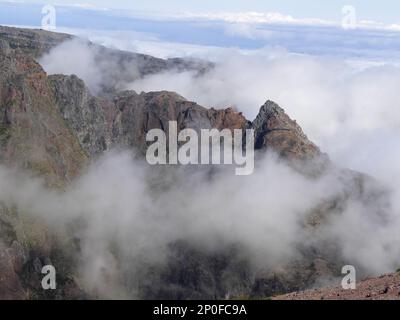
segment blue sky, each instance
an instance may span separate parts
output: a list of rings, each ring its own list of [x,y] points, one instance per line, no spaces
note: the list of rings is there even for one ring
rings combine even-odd
[[[169,50],[164,53],[166,47],[175,49],[180,45],[250,49],[260,49],[266,47],[281,47],[293,53],[320,55],[330,55],[378,61],[398,60],[397,56],[400,49],[400,21],[395,19],[400,11],[400,2],[389,0],[378,1],[354,0],[350,2],[338,0],[321,1],[311,0],[296,1],[292,0],[247,1],[233,0],[206,0],[198,1],[176,0],[163,1],[159,0],[136,1],[106,0],[94,1],[90,0],[46,1],[21,0],[7,1],[0,1],[0,24],[19,26],[41,27],[42,15],[41,11],[43,4],[54,4],[57,10],[57,31],[73,33],[77,33],[93,40],[94,33],[121,32],[131,33],[122,37],[109,34],[109,39],[100,38],[103,44],[115,45],[121,49],[139,51],[159,56],[185,55],[186,51]],[[384,28],[396,24],[395,28],[366,30],[362,28],[355,30],[345,30],[341,29],[342,6],[346,4],[355,6],[358,21],[369,20],[384,23]],[[245,22],[236,20],[235,12],[264,12],[280,12],[283,23],[252,23],[253,16],[245,16]],[[336,25],[324,25],[309,19],[317,19],[332,22]],[[295,23],[291,23],[288,14],[295,19]],[[228,16],[214,15],[223,13]],[[99,10],[105,7],[109,10]]]
[[[80,1],[72,0],[59,0],[55,1],[26,0],[20,2],[31,3],[68,4],[88,4],[97,7],[104,7],[112,9],[119,9],[135,11],[174,13],[178,13],[183,11],[202,12],[244,12],[248,11],[271,12],[278,12],[300,18],[314,18],[335,20],[341,17],[341,8],[345,5],[353,5],[357,10],[358,15],[364,20],[372,20],[387,23],[400,23],[400,2],[396,0],[353,0],[349,1],[345,0],[268,0],[190,0],[149,0],[145,1],[141,0],[128,1],[122,0],[84,0]]]

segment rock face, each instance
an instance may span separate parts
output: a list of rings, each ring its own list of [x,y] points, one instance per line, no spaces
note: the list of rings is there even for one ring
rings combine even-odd
[[[119,147],[138,150],[143,154],[147,147],[145,139],[147,131],[157,128],[168,130],[168,121],[177,121],[179,129],[237,129],[254,128],[256,137],[256,147],[259,151],[272,150],[278,153],[283,161],[300,161],[312,163],[314,159],[324,157],[316,145],[309,141],[298,124],[294,121],[275,103],[267,101],[254,121],[250,122],[240,113],[231,108],[223,110],[208,109],[186,99],[176,93],[163,91],[138,94],[133,91],[117,92],[113,82],[102,97],[92,95],[83,81],[75,76],[56,75],[48,76],[34,59],[65,40],[70,40],[71,36],[44,32],[0,27],[0,164],[9,167],[24,168],[44,177],[49,185],[61,189],[75,178],[88,163],[108,150]],[[254,274],[240,249],[232,245],[223,252],[211,253],[203,251],[192,244],[179,242],[170,244],[169,260],[166,267],[155,266],[143,272],[140,278],[141,298],[215,299],[245,295],[256,296],[265,296],[303,289],[315,280],[315,274],[334,275],[337,267],[330,265],[326,254],[313,248],[304,251],[305,258],[295,262],[284,270],[267,270],[262,274]],[[0,299],[13,299],[57,298],[78,299],[87,297],[75,280],[74,241],[49,233],[44,222],[30,219],[7,204],[0,203]],[[133,63],[138,64],[141,75],[157,72],[171,68],[195,69],[200,72],[206,72],[207,67],[182,59],[163,60],[144,55],[126,53],[98,47],[95,52],[105,60],[117,61],[119,67]],[[58,291],[53,293],[44,293],[39,287],[41,266],[56,262],[64,268],[58,272]],[[309,226],[315,227],[320,224],[327,212],[340,211],[339,203],[346,201],[347,194],[332,200],[310,213]],[[346,173],[349,177],[351,187],[348,194],[362,198],[375,199],[364,193],[364,180],[360,176]],[[127,279],[132,279],[128,273]]]
[[[77,138],[81,146],[89,155],[93,156],[109,149],[111,143],[110,126],[110,122],[107,117],[107,111],[113,114],[113,106],[108,102],[99,98],[93,97],[85,86],[84,82],[75,76],[69,76],[57,75],[49,77],[50,87],[56,100],[56,105],[60,114],[66,123]]]
[[[65,41],[74,38],[70,35],[50,32],[42,30],[38,30],[15,28],[10,27],[0,26],[0,39],[1,39],[8,43],[11,49],[16,49],[27,55],[37,58],[46,53],[51,49]]]
[[[59,237],[49,232],[44,223],[37,219],[33,219],[13,209],[0,204],[0,300],[4,300],[15,299],[19,300],[26,299],[85,299],[87,296],[77,283],[75,279],[76,270],[74,264],[73,252],[69,248],[70,244]],[[53,291],[46,291],[41,288],[42,268],[44,265],[54,265],[59,266],[57,273],[57,290]]]
[[[154,92],[137,94],[133,91],[126,91],[115,95],[109,100],[92,96],[81,80],[75,76],[65,76],[57,75],[50,78],[61,114],[78,138],[83,149],[93,156],[97,155],[115,146],[132,147],[145,151],[147,146],[145,139],[146,133],[152,129],[162,129],[168,131],[168,121],[177,121],[179,130],[190,128],[200,131],[200,129],[240,129],[253,128],[255,132],[256,150],[273,150],[279,154],[285,159],[291,160],[295,159],[304,161],[323,156],[319,148],[306,137],[301,128],[296,122],[290,119],[283,109],[273,102],[268,101],[262,106],[259,114],[253,122],[247,121],[242,114],[231,108],[223,110],[207,109],[172,92]]]
[[[49,77],[60,112],[65,121],[78,138],[82,148],[89,154],[94,157],[114,147],[131,148],[136,148],[144,153],[147,148],[147,144],[145,138],[148,131],[152,129],[162,129],[168,131],[168,121],[177,121],[179,130],[190,128],[199,130],[203,129],[222,128],[237,129],[244,128],[247,124],[247,120],[239,113],[230,108],[225,110],[207,109],[172,92],[154,92],[137,94],[133,91],[126,91],[115,95],[109,100],[92,96],[82,81],[75,76],[66,76],[58,75]]]
[[[221,251],[211,253],[196,247],[196,245],[186,243],[182,241],[171,244],[168,258],[167,267],[163,266],[154,266],[149,270],[145,270],[142,276],[138,277],[141,289],[140,298],[145,299],[191,300],[214,299],[227,299],[239,296],[250,291],[254,282],[254,276],[249,261],[240,248],[233,246],[228,247]]]
[[[87,159],[75,136],[68,128],[58,110],[47,76],[39,65],[31,58],[11,50],[4,41],[1,41],[0,60],[0,70],[1,74],[0,83],[0,161],[10,166],[18,166],[36,171],[52,179],[55,184],[70,180],[77,175]]]
[[[257,149],[271,148],[277,152],[283,157],[289,159],[297,159],[308,160],[322,155],[319,148],[307,138],[300,126],[287,115],[284,110],[275,103],[271,101],[267,101],[262,107],[257,117],[253,123],[253,126],[255,130],[255,143]]]
[[[46,178],[48,184],[57,188],[61,188],[79,174],[88,159],[85,152],[81,148],[77,139],[65,123],[55,104],[55,98],[51,89],[47,76],[39,65],[29,56],[13,51],[5,40],[0,40],[0,163],[10,167],[20,168],[30,170]],[[58,250],[56,241],[44,226],[37,221],[31,221],[15,210],[0,203],[0,299],[14,298],[23,299],[37,296],[36,292],[43,296],[43,290],[36,291],[40,283],[32,280],[32,276],[40,277],[41,266],[47,261],[55,261]],[[79,297],[71,293],[75,290],[73,281],[65,279],[65,286],[56,294],[69,296],[64,290],[69,290],[71,297]],[[40,273],[31,272],[32,268]]]

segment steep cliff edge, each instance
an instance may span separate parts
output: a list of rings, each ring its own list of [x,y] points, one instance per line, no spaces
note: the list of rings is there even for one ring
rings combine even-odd
[[[47,76],[39,65],[30,57],[12,50],[4,39],[0,41],[0,163],[10,168],[28,170],[46,179],[48,185],[57,188],[61,188],[78,175],[89,159],[81,148],[77,139],[64,122],[55,104],[55,98],[51,90]],[[67,250],[60,256],[60,239],[49,231],[44,223],[31,218],[22,212],[18,212],[8,204],[0,203],[0,299],[10,298],[22,299],[46,296],[40,288],[40,278],[41,266],[50,261],[56,261],[68,256]],[[74,293],[77,289],[69,270],[61,274],[61,283],[65,284],[56,295],[68,297],[79,297],[83,295]],[[66,264],[66,270],[70,267]]]
[[[0,110],[0,161],[10,166],[20,167],[33,170],[49,178],[51,183],[57,184],[69,181],[78,175],[87,159],[85,154],[80,147],[75,135],[69,130],[59,112],[47,76],[38,63],[28,56],[16,52],[10,49],[7,42],[0,40],[0,95],[1,99]]]

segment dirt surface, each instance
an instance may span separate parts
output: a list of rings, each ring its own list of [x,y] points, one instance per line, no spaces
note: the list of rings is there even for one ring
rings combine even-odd
[[[370,278],[360,282],[355,290],[345,290],[340,287],[335,287],[316,289],[293,293],[273,298],[275,300],[400,300],[400,273],[394,274],[384,275],[377,278]]]

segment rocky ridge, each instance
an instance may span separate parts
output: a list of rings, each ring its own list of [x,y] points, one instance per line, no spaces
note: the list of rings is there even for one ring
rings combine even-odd
[[[9,44],[10,48],[33,58],[37,60],[41,57],[47,54],[54,48],[68,41],[74,41],[87,49],[94,56],[95,64],[102,70],[101,95],[110,95],[116,93],[118,85],[122,82],[125,83],[133,82],[139,78],[149,75],[171,70],[180,71],[187,70],[201,74],[213,68],[213,64],[205,61],[194,59],[173,58],[165,59],[158,58],[148,55],[137,53],[111,49],[71,35],[60,33],[50,32],[43,30],[15,28],[0,26],[0,38]]]
[[[267,101],[254,121],[249,121],[239,112],[231,108],[223,110],[207,109],[172,92],[161,92],[137,93],[133,91],[117,92],[107,87],[107,95],[93,96],[82,80],[75,76],[56,75],[48,76],[36,61],[36,57],[63,41],[69,40],[71,36],[0,27],[0,163],[7,166],[25,169],[44,177],[49,185],[61,189],[79,175],[84,167],[103,153],[114,148],[126,148],[146,152],[145,134],[153,128],[166,129],[169,121],[177,121],[179,129],[225,129],[254,128],[256,136],[256,148],[261,152],[272,150],[278,154],[283,161],[308,163],[311,167],[322,158],[324,165],[329,165],[329,160],[306,136],[299,125],[294,121],[274,102]],[[323,275],[335,276],[338,272],[338,267],[330,262],[330,257],[315,248],[304,249],[304,257],[283,270],[268,270],[264,274],[254,275],[236,247],[228,248],[226,252],[210,254],[186,243],[172,243],[168,267],[160,270],[156,266],[143,276],[141,298],[199,299],[226,298],[227,292],[234,296],[244,295],[267,296],[303,289],[314,283],[317,277]],[[40,221],[25,221],[26,217],[5,204],[0,204],[0,299],[10,298],[23,299],[48,298],[61,298],[78,299],[86,297],[77,280],[73,254],[75,248],[72,239],[61,238],[48,231]],[[363,176],[344,173],[344,180],[349,180],[350,192],[326,203],[312,213],[310,225],[317,226],[327,213],[340,209],[340,203],[344,203],[349,197],[370,198],[365,195]],[[42,264],[58,262],[65,266],[61,273],[60,288],[57,292],[46,296],[38,286],[37,276]],[[170,62],[142,55],[128,54],[135,59],[144,59],[149,63],[139,62],[145,72],[157,72],[167,67]],[[99,52],[120,56],[128,53],[110,52],[103,48]],[[177,63],[186,68],[185,62],[178,59],[173,62],[175,68]]]

